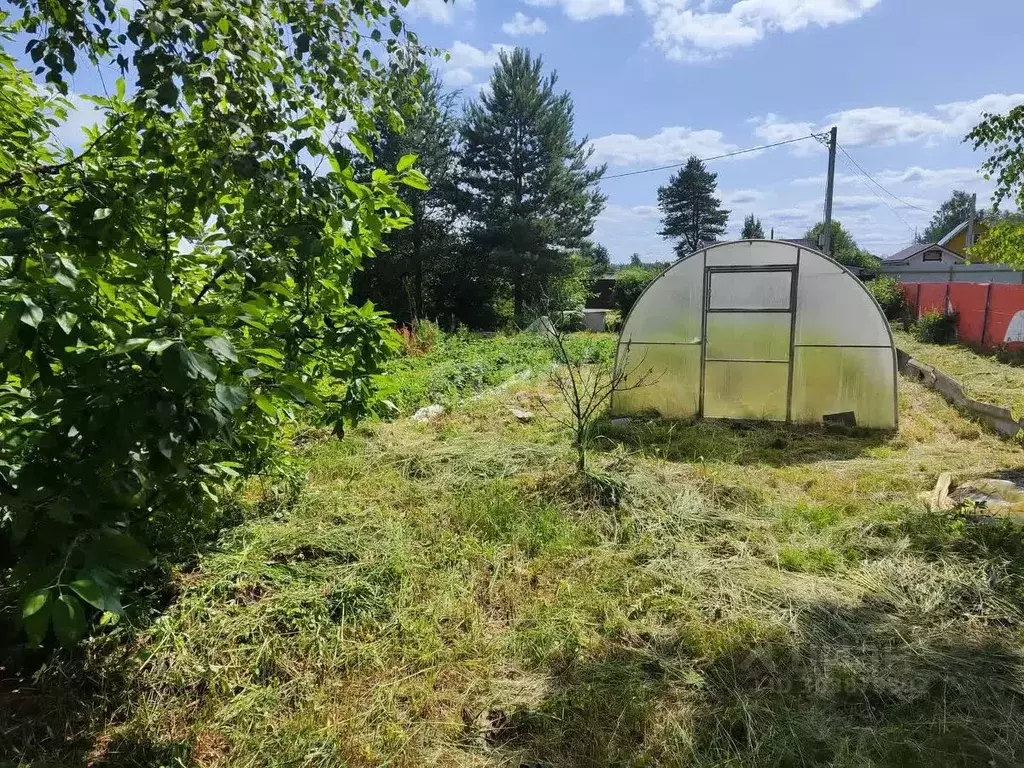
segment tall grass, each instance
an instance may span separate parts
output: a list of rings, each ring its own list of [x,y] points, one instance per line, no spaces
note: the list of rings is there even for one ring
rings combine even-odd
[[[191,570],[176,573],[174,593],[153,602],[159,609],[96,638],[77,654],[6,670],[0,702],[0,759],[17,764],[256,766],[442,766],[1013,765],[1024,759],[1024,676],[1021,669],[1022,543],[1017,529],[970,514],[931,515],[917,498],[944,468],[963,476],[1021,466],[1022,449],[966,428],[960,417],[932,392],[902,386],[900,435],[712,423],[602,425],[594,471],[617,492],[603,495],[567,480],[573,464],[564,435],[542,417],[521,424],[507,410],[555,395],[535,378],[488,394],[427,425],[402,420],[368,425],[343,442],[309,438],[300,449],[309,467],[307,488],[293,507],[266,510],[233,530]]]

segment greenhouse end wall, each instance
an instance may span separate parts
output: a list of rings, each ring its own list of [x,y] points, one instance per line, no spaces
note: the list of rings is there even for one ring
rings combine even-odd
[[[612,412],[617,415],[652,413],[671,420],[701,417],[815,423],[831,420],[878,428],[896,428],[897,420],[895,351],[889,326],[880,308],[858,279],[823,253],[780,241],[739,241],[715,245],[677,261],[648,286],[626,319],[618,342],[617,365],[624,378],[622,388],[612,395]],[[648,384],[630,389],[643,376]]]

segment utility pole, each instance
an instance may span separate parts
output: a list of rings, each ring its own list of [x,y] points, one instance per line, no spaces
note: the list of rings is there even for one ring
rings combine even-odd
[[[830,131],[829,138],[829,155],[825,205],[823,237],[822,249],[826,255],[832,256],[832,216],[834,185],[836,153],[837,145],[837,127],[833,126]]]

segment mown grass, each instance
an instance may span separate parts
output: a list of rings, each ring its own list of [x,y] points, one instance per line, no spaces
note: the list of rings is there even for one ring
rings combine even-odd
[[[540,400],[555,408],[553,391],[535,378],[489,393],[426,425],[403,420],[363,426],[343,442],[318,434],[301,446],[309,482],[297,505],[256,516],[233,530],[190,571],[176,574],[174,592],[158,618],[97,636],[81,652],[56,656],[35,676],[4,687],[0,702],[0,754],[16,765],[415,766],[1015,765],[1024,760],[1024,674],[1020,665],[1024,542],[1016,528],[986,524],[969,515],[928,513],[918,498],[944,469],[964,477],[1022,466],[1023,450],[976,429],[933,393],[900,381],[901,430],[897,435],[764,425],[647,422],[600,426],[590,479],[573,478],[566,436],[541,415]],[[537,418],[522,424],[508,412],[512,405],[536,411]]]
[[[938,368],[959,381],[969,396],[985,402],[1009,408],[1016,418],[1024,417],[1024,367],[1000,362],[996,355],[980,353],[962,345],[939,345],[920,342],[910,334],[893,329],[897,346],[915,358]]]

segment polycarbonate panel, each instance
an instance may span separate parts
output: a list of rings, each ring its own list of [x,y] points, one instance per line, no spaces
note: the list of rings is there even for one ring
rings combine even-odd
[[[893,429],[897,424],[894,397],[894,364],[892,348],[796,348],[794,355],[794,378],[792,408],[792,419],[799,422],[820,423],[824,415],[852,411],[858,426]]]
[[[634,306],[622,330],[620,337],[623,341],[630,340],[634,342],[671,342],[700,343],[703,309],[703,256],[699,253],[674,265],[662,275],[653,281]]]
[[[789,364],[738,362],[715,362],[707,361],[705,365],[704,416],[712,418],[752,419],[765,420],[786,420]]]
[[[797,294],[797,318],[795,339],[797,345],[891,345],[887,322],[860,281],[834,264],[811,252],[803,251],[800,260]]]
[[[732,309],[754,310],[765,309],[784,310],[790,308],[792,274],[788,271],[761,271],[757,272],[719,272],[710,274],[709,310]]]
[[[789,361],[792,313],[708,313],[707,318],[706,334],[707,342],[707,357],[730,360],[766,360]]]
[[[780,241],[743,241],[711,247],[707,251],[707,266],[746,266],[795,264],[797,260],[797,248],[791,244]]]
[[[646,386],[631,390],[617,391],[612,395],[611,412],[618,415],[657,412],[662,418],[683,419],[695,417],[699,410],[699,399],[701,346],[668,344],[648,345],[634,343],[630,345],[619,344],[618,370],[627,370],[626,386],[650,371],[650,383]]]

